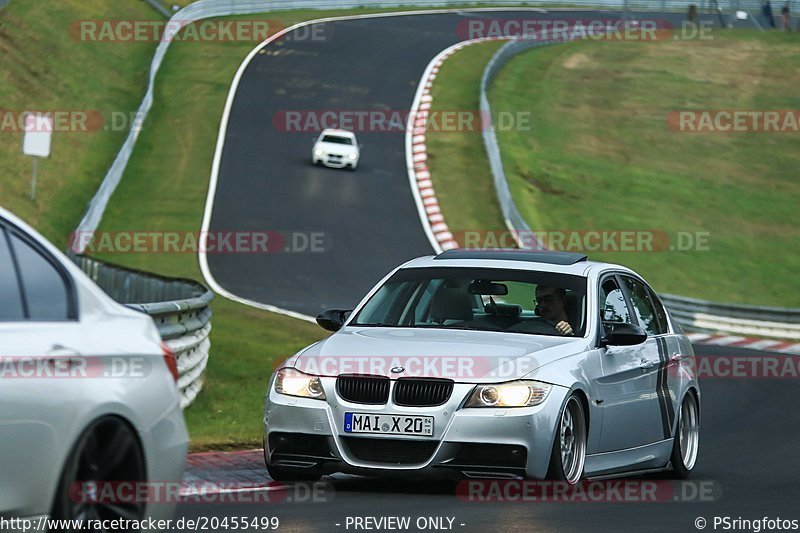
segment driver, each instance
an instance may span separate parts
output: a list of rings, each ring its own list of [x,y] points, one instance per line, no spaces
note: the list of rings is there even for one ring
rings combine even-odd
[[[570,324],[565,310],[566,300],[566,289],[539,285],[536,289],[535,299],[534,303],[536,307],[536,314],[552,325],[559,334],[567,336],[573,335],[573,328]]]

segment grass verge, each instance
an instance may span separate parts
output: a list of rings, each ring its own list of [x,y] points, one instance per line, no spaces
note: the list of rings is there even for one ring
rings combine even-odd
[[[796,133],[680,133],[667,127],[667,115],[674,110],[756,110],[797,109],[800,102],[794,90],[800,81],[800,57],[795,53],[800,37],[792,33],[737,31],[716,34],[713,41],[581,42],[538,49],[513,58],[499,75],[489,94],[494,113],[528,111],[533,115],[533,128],[498,132],[506,173],[517,205],[531,227],[537,230],[654,230],[665,233],[676,246],[678,232],[707,232],[708,250],[644,252],[590,252],[593,258],[626,264],[640,272],[661,291],[722,301],[800,307],[793,274],[800,269],[800,255],[794,253],[800,232],[795,213],[800,194],[796,173],[800,159],[800,139]],[[464,174],[464,165],[435,142],[428,148],[436,165],[431,172],[445,217],[452,229],[493,229],[502,225],[502,217],[474,216],[460,207],[484,196],[491,179],[485,163],[478,161],[473,133],[464,133],[450,144],[469,143],[471,179],[460,180],[453,189],[447,181]],[[471,106],[484,63],[468,56],[486,57],[485,45],[474,45],[451,57],[437,78],[435,91]],[[434,110],[453,106],[434,92]],[[465,86],[466,79],[475,80],[475,85]]]
[[[158,20],[158,14],[144,2],[109,2],[105,0],[62,0],[57,2],[13,1],[0,11],[0,188],[0,204],[12,210],[59,246],[66,244],[68,232],[75,227],[126,135],[126,131],[101,127],[97,131],[82,131],[78,121],[73,128],[58,129],[53,134],[51,157],[39,163],[36,202],[30,199],[31,158],[21,154],[22,132],[18,118],[25,110],[71,112],[110,118],[114,112],[127,116],[137,108],[146,86],[147,69],[156,45],[148,42],[120,43],[81,43],[73,26],[81,20],[111,19],[116,20]],[[86,120],[86,130],[98,124],[93,120]]]

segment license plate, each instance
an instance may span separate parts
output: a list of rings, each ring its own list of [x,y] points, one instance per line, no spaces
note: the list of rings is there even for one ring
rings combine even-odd
[[[404,435],[433,436],[434,417],[428,416],[415,416],[380,414],[353,413],[347,412],[345,416],[344,430],[348,433],[398,434]]]

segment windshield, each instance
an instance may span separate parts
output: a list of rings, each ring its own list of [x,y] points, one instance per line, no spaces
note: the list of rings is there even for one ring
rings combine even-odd
[[[410,268],[397,271],[371,298],[349,325],[420,328],[463,329],[562,336],[564,329],[559,323],[566,322],[570,326],[568,335],[583,336],[586,324],[586,278],[574,275],[501,269],[444,267],[440,268]]]
[[[336,144],[348,145],[352,145],[353,143],[352,139],[348,137],[344,137],[332,135],[326,135],[322,138],[322,142]]]

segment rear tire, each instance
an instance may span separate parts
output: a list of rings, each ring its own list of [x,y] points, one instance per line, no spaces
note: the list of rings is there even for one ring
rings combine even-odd
[[[695,394],[690,391],[685,395],[681,405],[678,423],[673,441],[673,448],[671,456],[672,472],[673,476],[680,479],[687,478],[695,467],[699,448],[699,411],[698,404]]]
[[[583,476],[586,452],[587,432],[586,416],[582,402],[578,396],[573,394],[568,399],[560,416],[553,445],[547,479],[559,481],[565,481],[571,485],[578,483]]]
[[[145,501],[102,501],[85,501],[92,497],[88,483],[96,484],[97,490],[113,488],[120,482],[129,482],[138,485],[148,482],[143,452],[135,431],[122,419],[110,415],[94,421],[82,433],[67,458],[60,479],[53,505],[52,516],[56,519],[68,520],[93,519],[115,519],[142,520],[145,510]],[[118,498],[124,499],[121,493]]]

